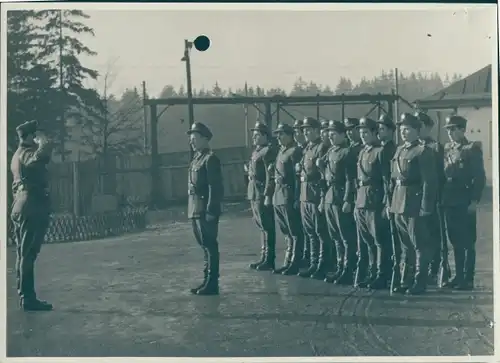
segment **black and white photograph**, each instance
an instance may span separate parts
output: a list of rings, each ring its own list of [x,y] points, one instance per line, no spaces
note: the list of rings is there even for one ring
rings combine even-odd
[[[494,296],[499,285],[498,124],[498,10],[495,4],[214,4],[29,2],[1,4],[1,182],[0,204],[6,209],[0,222],[2,278],[6,361],[16,358],[153,358],[234,358],[238,361],[300,362],[405,361],[493,362],[495,358]]]

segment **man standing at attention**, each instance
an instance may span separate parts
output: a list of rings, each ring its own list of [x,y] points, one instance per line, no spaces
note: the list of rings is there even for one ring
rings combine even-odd
[[[402,246],[402,254],[401,259],[403,263],[401,281],[395,281],[392,293],[406,293],[410,295],[423,294],[426,290],[430,258],[434,252],[434,248],[429,240],[427,225],[435,210],[438,184],[438,176],[433,151],[420,143],[419,134],[421,123],[418,118],[409,113],[403,113],[399,122],[401,138],[405,144],[398,147],[392,162],[391,168],[392,188],[392,200],[387,201],[390,206],[390,212],[394,213],[396,225]]]
[[[396,228],[393,214],[389,213],[389,219],[383,219],[381,228],[383,236],[383,240],[390,241],[391,249],[390,257],[388,254],[386,261],[384,263],[388,265],[387,270],[391,270],[396,273],[395,279],[400,280],[399,271],[401,251],[401,246]],[[392,160],[396,150],[396,145],[394,141],[394,131],[396,127],[389,115],[381,115],[378,121],[378,138],[380,142],[384,156],[384,160]],[[388,276],[389,279],[394,276]]]
[[[276,156],[276,148],[270,145],[270,133],[267,126],[263,123],[257,122],[254,128],[250,129],[253,133],[252,137],[255,147],[248,165],[248,178],[247,197],[250,202],[254,220],[261,233],[261,257],[260,261],[250,264],[250,268],[262,271],[272,271],[275,267],[275,253],[276,235],[274,211],[272,206],[273,186],[271,176],[274,168],[274,164]]]
[[[301,150],[303,152],[307,144],[307,140],[306,139],[302,128],[303,120],[298,119],[293,123],[294,135],[294,139],[297,145]],[[304,242],[303,255],[301,265],[304,268],[308,268],[310,263],[310,243],[308,235],[304,231],[304,227],[302,226],[303,230]],[[300,179],[300,172],[298,172],[298,176]]]
[[[295,165],[301,162],[302,156],[302,149],[295,144],[293,138],[293,128],[285,124],[279,124],[274,133],[278,138],[280,149],[276,159],[275,168],[273,173],[274,185],[274,190],[273,203],[275,210],[277,220],[281,231],[284,236],[287,243],[287,248],[285,254],[285,260],[283,266],[275,270],[273,273],[287,275],[297,275],[301,266],[304,240],[300,212],[300,205],[299,201],[300,193],[300,181],[295,171]]]
[[[426,114],[422,112],[416,112],[415,115],[422,124],[420,131],[420,142],[425,146],[430,148],[434,153],[434,158],[436,162],[436,170],[438,174],[438,193],[436,209],[433,215],[429,220],[427,227],[429,231],[429,236],[432,240],[431,244],[434,248],[434,252],[431,259],[429,269],[429,283],[436,285],[438,278],[438,274],[440,267],[444,269],[445,281],[449,280],[449,266],[447,263],[447,257],[448,253],[445,228],[440,203],[440,197],[444,181],[444,147],[431,137],[431,132],[435,122]]]
[[[297,167],[300,172],[301,189],[300,192],[301,214],[304,228],[304,232],[308,235],[310,243],[310,265],[307,270],[299,273],[300,277],[308,277],[322,280],[326,278],[326,274],[331,263],[330,256],[326,256],[328,249],[326,244],[331,243],[328,237],[327,229],[323,221],[321,212],[319,208],[321,200],[321,186],[322,178],[321,173],[316,164],[317,159],[321,158],[326,154],[327,150],[320,138],[320,123],[314,118],[308,117],[304,119],[302,127],[308,143],[303,152],[302,162]]]
[[[13,223],[17,250],[16,268],[17,288],[20,300],[20,307],[25,311],[51,311],[54,307],[49,303],[38,299],[35,290],[35,281],[34,270],[35,262],[43,244],[50,220],[50,200],[48,192],[48,180],[46,167],[50,160],[52,147],[47,138],[39,129],[36,120],[19,125],[16,129],[20,141],[19,146],[13,156],[11,163],[11,170],[13,178],[12,191],[14,198],[11,213],[11,219]]]
[[[390,159],[383,153],[383,149],[379,144],[377,136],[378,125],[376,121],[368,118],[361,118],[358,128],[364,146],[359,155],[357,172],[358,186],[355,208],[355,217],[357,226],[359,251],[358,268],[356,274],[355,285],[362,288],[367,287],[374,289],[383,289],[387,287],[389,271],[386,262],[391,253],[392,247],[389,241],[385,240],[381,229],[386,226],[383,222],[385,208],[390,188]],[[366,256],[368,259],[368,271],[364,270]],[[367,257],[361,247],[364,243],[367,248]]]
[[[191,289],[191,293],[199,295],[219,295],[219,253],[218,238],[219,220],[222,209],[222,200],[224,192],[220,160],[209,147],[209,142],[212,137],[212,133],[206,125],[197,122],[193,124],[188,132],[191,147],[195,152],[188,171],[188,218],[192,220],[192,225],[194,236],[204,252],[204,278],[202,284],[195,288]]]
[[[326,218],[330,238],[335,244],[337,263],[336,273],[332,276],[327,277],[324,281],[343,285],[352,285],[356,262],[357,241],[356,226],[353,215],[355,190],[356,186],[356,162],[352,160],[355,156],[347,142],[345,125],[340,121],[330,121],[328,129],[332,146],[324,157],[318,160],[318,166],[323,170],[324,190],[322,203]]]
[[[445,182],[443,188],[441,201],[448,238],[453,248],[455,261],[455,275],[453,279],[442,286],[444,287],[462,290],[472,290],[474,286],[476,255],[475,247],[477,238],[476,210],[485,186],[486,179],[484,167],[483,152],[479,143],[469,141],[465,136],[467,120],[459,115],[447,117],[445,126],[450,142],[445,145],[444,152],[444,166]]]

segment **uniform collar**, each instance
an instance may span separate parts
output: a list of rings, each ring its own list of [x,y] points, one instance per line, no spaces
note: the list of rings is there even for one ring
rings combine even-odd
[[[195,155],[193,156],[196,158],[198,158],[206,154],[210,151],[210,148],[206,148],[196,151]]]
[[[315,141],[311,141],[307,143],[307,147],[311,148],[312,147],[319,145],[321,142],[321,138],[316,139]]]
[[[350,146],[352,147],[359,146],[362,144],[361,141],[357,141],[355,142],[351,142]]]
[[[405,142],[403,145],[405,149],[409,149],[420,144],[420,140],[418,139],[410,143],[409,142]]]
[[[467,138],[465,136],[464,138],[460,140],[457,142],[452,142],[452,147],[454,148],[458,148],[462,147],[462,146],[467,144],[469,142]]]
[[[20,147],[29,148],[33,148],[37,145],[28,143],[22,142],[21,141],[19,145]]]
[[[426,144],[432,143],[435,142],[430,136],[428,137],[422,138],[420,139],[421,143],[425,145]]]

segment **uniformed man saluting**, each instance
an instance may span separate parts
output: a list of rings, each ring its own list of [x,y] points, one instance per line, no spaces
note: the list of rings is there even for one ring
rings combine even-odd
[[[325,212],[328,229],[331,240],[335,243],[337,262],[336,274],[328,277],[324,281],[345,285],[352,284],[355,270],[357,245],[356,226],[353,215],[356,183],[356,168],[355,155],[349,147],[346,137],[346,129],[342,121],[330,121],[328,129],[330,141],[333,145],[322,159],[318,159],[318,166],[323,169],[324,187],[322,202]]]
[[[425,146],[431,149],[434,153],[434,157],[436,165],[436,171],[438,174],[438,194],[436,207],[433,216],[428,221],[427,228],[429,232],[429,238],[433,241],[429,243],[435,249],[431,259],[429,269],[429,278],[428,280],[430,284],[436,285],[438,281],[438,273],[441,266],[443,270],[444,279],[446,282],[449,278],[450,269],[447,258],[448,252],[444,224],[440,203],[440,197],[445,179],[444,176],[444,150],[443,146],[432,138],[430,134],[434,125],[434,121],[425,113],[421,112],[417,112],[413,115],[418,118],[422,125],[420,132],[420,142]]]
[[[272,175],[277,152],[276,147],[269,144],[270,134],[267,125],[258,121],[251,130],[253,133],[252,137],[255,147],[248,165],[248,178],[247,197],[250,202],[254,220],[261,233],[261,257],[260,261],[250,264],[250,268],[262,271],[272,271],[275,267],[275,256],[276,234],[274,211],[272,206],[273,186],[271,174]]]
[[[450,142],[445,145],[444,152],[444,171],[446,179],[443,188],[441,201],[448,238],[454,250],[455,266],[455,277],[449,282],[444,284],[444,287],[454,288],[462,290],[471,290],[474,286],[474,281],[476,258],[475,246],[477,237],[476,222],[476,209],[485,185],[485,175],[483,155],[481,147],[477,142],[468,141],[465,135],[467,120],[461,116],[455,115],[447,118],[445,126]]]
[[[293,138],[293,128],[285,124],[279,124],[274,133],[277,137],[280,145],[280,149],[276,159],[274,172],[272,174],[275,186],[274,190],[273,203],[278,223],[281,231],[285,237],[287,244],[284,263],[282,267],[275,270],[274,273],[280,273],[284,275],[296,275],[299,271],[302,261],[304,240],[301,220],[299,199],[300,195],[300,181],[295,171],[295,165],[301,161],[302,157],[302,149],[295,144]]]
[[[359,247],[359,263],[355,283],[359,287],[368,287],[374,289],[382,289],[387,287],[389,271],[386,262],[391,253],[390,241],[384,239],[382,219],[387,215],[384,210],[390,189],[390,160],[387,156],[378,142],[377,135],[378,123],[370,118],[361,118],[358,128],[364,146],[359,155],[358,166],[357,170],[358,186],[355,208],[355,216],[358,234],[358,245],[364,244],[367,248],[368,256],[364,255],[363,250]],[[368,271],[364,271],[365,261],[366,257],[368,257]]]
[[[310,265],[307,270],[299,273],[300,277],[309,277],[322,280],[325,279],[328,268],[332,265],[331,256],[326,254],[331,250],[327,244],[330,243],[327,230],[319,207],[321,200],[321,173],[316,164],[317,159],[323,157],[327,150],[320,138],[320,123],[314,118],[308,117],[304,119],[302,127],[308,143],[303,152],[303,158],[301,163],[297,165],[297,170],[300,171],[301,189],[300,195],[301,209],[301,214],[304,228],[304,232],[308,235],[310,243]]]
[[[19,125],[16,129],[20,142],[19,146],[13,156],[11,163],[11,170],[13,177],[12,191],[14,198],[11,213],[11,218],[14,228],[17,251],[16,267],[17,287],[20,300],[20,306],[26,311],[45,311],[52,310],[53,306],[46,302],[38,299],[35,292],[34,267],[36,259],[41,249],[50,220],[50,201],[48,193],[48,184],[46,167],[50,160],[52,148],[45,135],[39,129],[36,120]]]
[[[212,134],[208,127],[201,123],[194,123],[188,132],[190,144],[195,152],[188,171],[188,218],[192,220],[192,226],[195,238],[204,251],[204,279],[202,284],[195,288],[191,289],[191,293],[201,295],[217,295],[219,291],[219,259],[218,234],[219,220],[222,209],[222,200],[224,192],[220,159],[209,149],[209,142],[212,138]]]
[[[409,113],[403,113],[399,122],[401,138],[404,142],[397,150],[391,164],[392,190],[392,200],[388,200],[391,212],[395,214],[395,220],[402,246],[402,255],[403,269],[400,282],[395,281],[392,292],[399,293],[420,294],[426,291],[428,272],[428,267],[434,248],[430,243],[427,227],[430,218],[435,211],[438,181],[433,151],[420,143],[419,134],[421,123],[418,118]]]
[[[304,134],[302,127],[303,123],[303,120],[299,119],[294,122],[293,126],[294,132],[294,139],[298,147],[303,151],[307,145],[307,141]],[[309,267],[310,261],[310,243],[308,235],[304,232],[303,231],[304,238],[304,242],[303,255],[302,259],[301,266],[305,268]],[[298,175],[300,178],[300,171]],[[304,227],[302,226],[303,230],[304,231]]]

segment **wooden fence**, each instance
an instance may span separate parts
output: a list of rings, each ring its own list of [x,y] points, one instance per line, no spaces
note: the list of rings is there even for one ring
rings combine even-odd
[[[87,215],[92,213],[92,200],[95,195],[103,194],[117,196],[119,203],[141,205],[149,203],[151,196],[151,155],[137,155],[133,156],[121,156],[66,163],[49,163],[49,180],[51,200],[54,213],[77,213],[81,215]],[[167,203],[175,204],[187,201],[187,174],[189,159],[189,152],[161,154],[160,174],[163,197]],[[246,192],[243,164],[247,158],[248,152],[245,147],[223,149],[215,150],[217,156],[221,159],[226,198],[233,199],[242,198]]]

